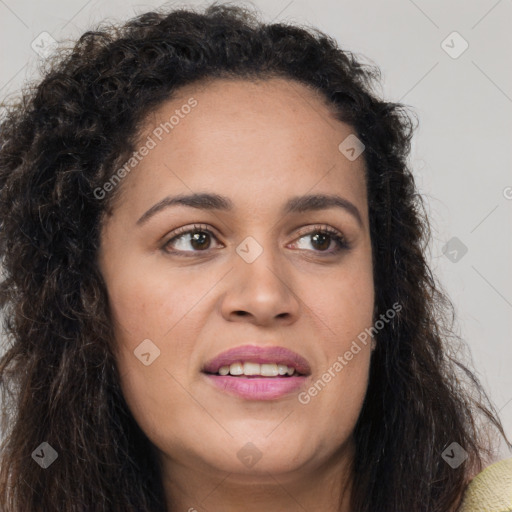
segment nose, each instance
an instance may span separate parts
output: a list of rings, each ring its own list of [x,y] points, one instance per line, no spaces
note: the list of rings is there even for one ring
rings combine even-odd
[[[235,254],[234,259],[234,268],[229,274],[229,283],[224,295],[221,308],[223,317],[229,321],[246,321],[261,325],[270,325],[276,322],[283,324],[291,324],[297,320],[300,309],[300,300],[293,286],[293,278],[286,262],[270,249],[264,248],[260,254],[253,261]]]

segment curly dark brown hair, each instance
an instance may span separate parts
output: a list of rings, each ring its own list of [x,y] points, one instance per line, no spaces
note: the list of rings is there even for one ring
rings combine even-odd
[[[507,439],[495,409],[470,369],[454,355],[453,346],[462,343],[453,330],[453,306],[430,270],[425,257],[431,228],[407,161],[415,125],[406,105],[379,100],[374,88],[380,77],[379,68],[364,63],[351,52],[343,51],[332,38],[313,28],[281,23],[264,23],[249,9],[214,3],[200,12],[183,8],[142,14],[121,26],[103,25],[82,35],[73,47],[61,48],[48,65],[41,80],[25,90],[18,101],[3,104],[4,115],[0,130],[0,250],[3,273],[0,288],[0,305],[3,309],[6,350],[0,362],[4,436],[0,456],[0,509],[5,512],[162,511],[173,509],[165,500],[159,467],[152,445],[133,418],[120,390],[106,287],[97,265],[101,223],[123,186],[99,201],[95,193],[133,151],[142,121],[183,85],[215,78],[260,79],[279,76],[311,87],[323,94],[340,120],[350,125],[364,143],[374,274],[376,318],[397,301],[403,308],[377,335],[377,347],[372,356],[368,390],[355,431],[356,448],[352,510],[359,512],[445,512],[455,510],[471,476],[480,469],[492,451],[491,430]],[[30,455],[45,440],[59,453],[59,461],[43,471]],[[440,455],[455,440],[469,453],[466,463],[453,470]]]

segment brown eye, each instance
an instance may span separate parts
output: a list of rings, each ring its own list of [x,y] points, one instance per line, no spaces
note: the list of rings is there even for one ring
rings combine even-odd
[[[215,238],[214,234],[209,230],[200,226],[195,226],[191,229],[181,229],[169,240],[165,244],[163,248],[166,252],[177,253],[204,252],[211,247],[211,237]]]
[[[166,242],[162,248],[165,252],[185,256],[191,256],[195,253],[206,252],[212,247],[212,239],[216,239],[214,233],[206,227],[195,225],[191,228],[181,228],[175,232],[173,237]],[[318,228],[302,234],[297,240],[307,239],[309,237],[312,249],[305,248],[319,254],[331,255],[350,248],[343,235],[339,232],[329,227]],[[295,242],[294,246],[299,245],[299,242]],[[334,244],[334,249],[329,248]]]
[[[328,254],[335,254],[345,249],[349,249],[349,245],[342,234],[332,228],[327,227],[313,230],[301,235],[298,240],[309,237],[311,241],[311,245],[313,246],[313,251]],[[334,241],[335,248],[329,251],[329,248]],[[296,241],[294,245],[298,245]]]
[[[320,244],[316,246],[320,250],[326,250],[330,247],[332,239],[331,235],[324,233],[316,233],[311,238],[314,244]]]

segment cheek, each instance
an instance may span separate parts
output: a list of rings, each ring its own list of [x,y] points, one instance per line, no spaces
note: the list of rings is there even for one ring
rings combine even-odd
[[[201,322],[194,321],[199,313],[201,300],[217,281],[211,275],[195,281],[184,271],[170,272],[164,268],[153,265],[130,265],[127,260],[124,265],[116,268],[116,274],[110,273],[108,283],[108,290],[116,344],[116,360],[120,375],[127,379],[123,384],[125,395],[135,401],[134,410],[142,403],[145,411],[154,406],[154,411],[170,410],[178,405],[183,392],[177,382],[185,382],[188,377],[189,362],[192,361]],[[157,403],[157,397],[164,400],[165,405]],[[169,393],[161,396],[165,388]],[[184,400],[191,398],[185,395]]]
[[[308,303],[312,308],[315,317],[319,319],[316,326],[323,331],[317,338],[322,345],[324,358],[318,372],[312,380],[311,385],[299,399],[306,408],[318,415],[332,419],[324,424],[331,438],[341,441],[349,435],[357,421],[367,388],[371,349],[371,329],[373,325],[374,299],[374,285],[371,265],[367,259],[362,258],[352,265],[348,265],[332,280],[324,283],[324,287],[309,294]]]
[[[139,366],[128,369],[120,378],[120,386],[125,400],[132,415],[139,426],[155,446],[165,446],[169,452],[175,454],[179,453],[181,441],[185,433],[189,434],[202,422],[194,422],[190,420],[197,411],[189,412],[194,408],[194,404],[186,390],[179,382],[183,382],[183,376],[179,375],[173,369],[172,374],[167,371],[167,363],[162,360],[163,354],[150,366],[146,367]],[[196,442],[204,438],[204,432],[197,436]]]
[[[190,396],[180,384],[186,381],[187,362],[195,346],[189,341],[195,336],[186,315],[205,292],[200,290],[196,293],[186,292],[188,282],[183,276],[178,279],[166,277],[157,268],[142,270],[140,264],[136,274],[118,267],[118,273],[115,277],[111,275],[108,288],[117,349],[116,359],[119,372],[121,389],[130,410],[138,424],[154,444],[162,434],[162,425],[166,425],[166,432],[178,437],[188,428],[177,411],[187,411],[191,405]],[[145,353],[149,353],[149,365],[143,363]],[[138,350],[143,345],[145,350]]]
[[[160,340],[164,338],[193,307],[197,304],[208,288],[204,280],[198,283],[191,283],[184,274],[167,275],[155,268],[151,269],[144,269],[139,265],[136,271],[119,273],[108,285],[112,317],[119,335],[118,340],[123,343],[133,342],[137,339],[152,338]]]
[[[321,321],[317,324],[324,332],[323,338],[328,341],[329,352],[333,349],[340,351],[361,333],[372,325],[374,309],[374,286],[371,262],[367,261],[367,257],[360,260],[352,259],[351,264],[344,267],[331,278],[323,280],[322,286],[311,286],[306,296],[306,304]]]

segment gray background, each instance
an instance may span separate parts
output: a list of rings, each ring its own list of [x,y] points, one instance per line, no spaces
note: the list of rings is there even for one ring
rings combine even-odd
[[[512,202],[511,144],[512,140],[512,67],[509,60],[512,47],[512,4],[509,0],[455,1],[394,0],[390,1],[280,0],[257,0],[234,3],[258,6],[267,21],[291,21],[315,26],[333,36],[343,48],[361,54],[382,69],[382,94],[390,101],[399,101],[413,106],[421,122],[414,139],[411,161],[419,189],[425,199],[433,230],[429,256],[433,270],[448,292],[456,308],[458,332],[470,345],[473,362],[479,375],[501,413],[508,434],[512,436],[512,270],[512,235],[511,224]],[[127,0],[0,0],[0,45],[1,51],[0,96],[2,100],[19,89],[26,80],[36,79],[43,59],[34,48],[40,34],[46,32],[58,41],[73,39],[103,19],[122,20],[155,7],[169,5],[205,5],[205,2],[138,2]],[[469,47],[458,56],[466,43]]]

